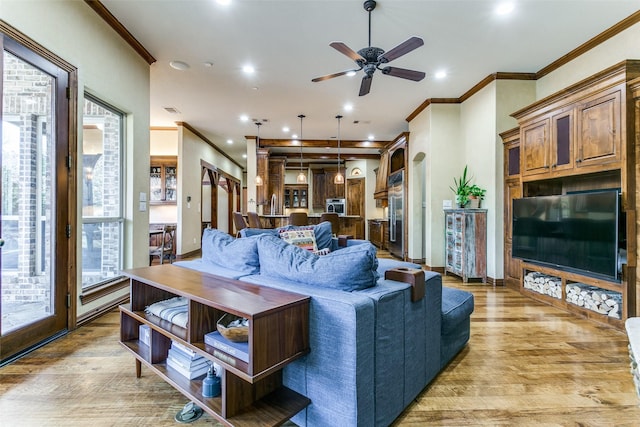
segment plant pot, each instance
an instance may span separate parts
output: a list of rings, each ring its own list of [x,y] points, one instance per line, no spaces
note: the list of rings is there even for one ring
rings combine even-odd
[[[476,209],[480,208],[480,204],[481,200],[480,198],[470,197],[468,208],[472,209]]]

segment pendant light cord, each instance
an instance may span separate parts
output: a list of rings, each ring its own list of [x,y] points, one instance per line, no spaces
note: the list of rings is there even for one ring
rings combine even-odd
[[[298,116],[300,119],[300,166],[300,174],[302,174],[303,164],[303,159],[302,146],[303,142],[302,135],[302,126],[303,118],[305,118],[305,115],[301,114]]]
[[[340,174],[340,145],[341,141],[340,132],[340,126],[342,115],[337,115],[336,118],[338,121],[338,164],[337,173]]]

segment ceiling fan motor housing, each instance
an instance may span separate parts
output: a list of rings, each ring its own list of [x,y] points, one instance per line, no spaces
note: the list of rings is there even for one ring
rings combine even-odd
[[[386,52],[382,49],[377,47],[371,47],[371,46],[359,50],[357,53],[365,59],[367,63],[377,63],[379,56]]]

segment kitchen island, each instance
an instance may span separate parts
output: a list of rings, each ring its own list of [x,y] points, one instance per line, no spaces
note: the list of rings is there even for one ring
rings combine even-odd
[[[350,235],[357,239],[365,239],[364,226],[364,218],[360,216],[345,215],[339,217],[339,230],[333,230],[333,233],[337,235]],[[260,217],[263,227],[268,228],[275,228],[288,225],[289,215],[261,215]],[[309,224],[318,224],[320,221],[320,214],[309,214],[308,217]]]

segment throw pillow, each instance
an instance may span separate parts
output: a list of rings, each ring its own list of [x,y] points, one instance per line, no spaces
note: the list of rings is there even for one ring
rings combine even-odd
[[[318,250],[314,233],[313,229],[297,229],[299,230],[285,231],[281,231],[279,237],[284,241],[288,243],[309,251],[314,251],[314,252]]]
[[[260,268],[257,249],[257,240],[258,236],[237,239],[227,234],[216,229],[205,229],[202,239],[202,259],[217,265],[240,272],[246,275],[258,273]]]
[[[369,242],[349,247],[321,256],[317,255],[269,235],[258,236],[257,242],[260,264],[260,273],[268,276],[318,286],[347,291],[355,291],[374,286],[379,278],[377,271],[378,262],[375,247]]]

